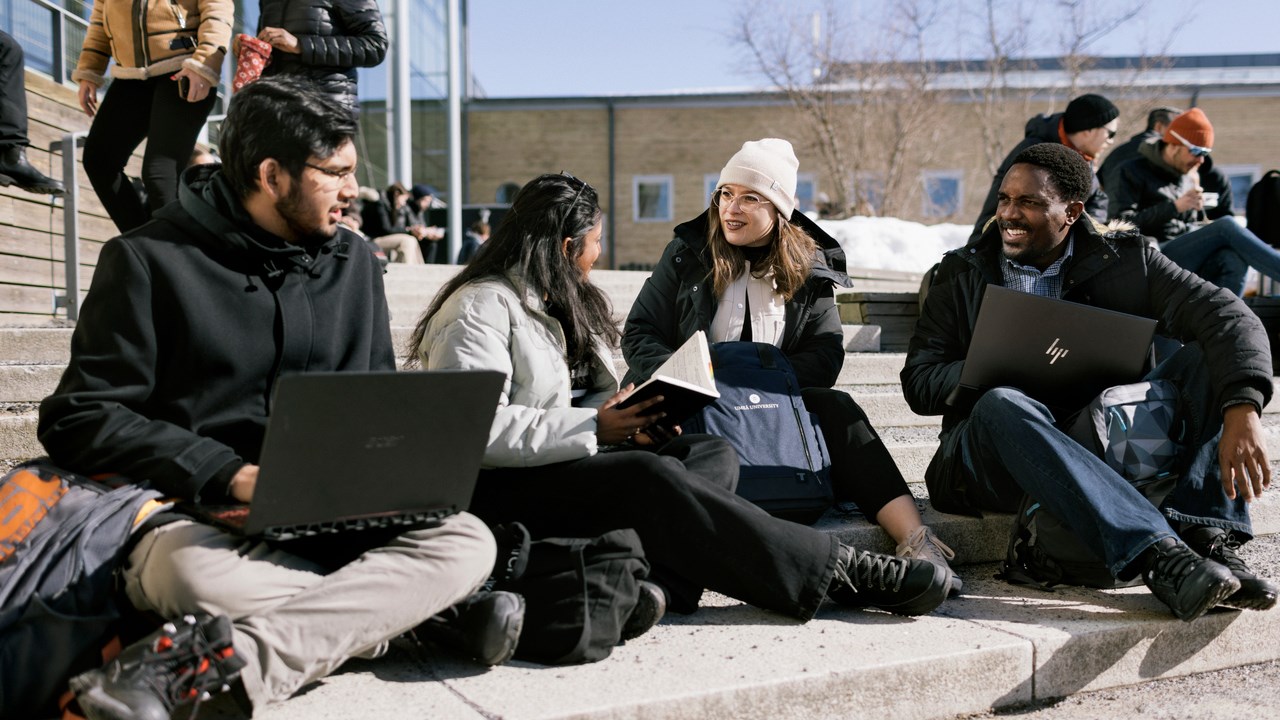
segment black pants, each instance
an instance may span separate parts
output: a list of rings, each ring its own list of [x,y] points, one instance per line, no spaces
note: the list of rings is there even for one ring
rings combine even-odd
[[[200,131],[216,100],[213,90],[202,102],[190,103],[179,96],[176,83],[167,75],[144,80],[115,79],[111,83],[92,122],[83,153],[83,167],[95,191],[109,215],[122,233],[146,223],[152,212],[177,199],[178,176],[188,163]],[[142,165],[142,179],[146,194],[146,204],[123,171],[130,156],[145,138],[147,142]]]
[[[733,493],[739,458],[728,442],[708,436],[680,436],[656,452],[641,450],[608,451],[575,461],[529,468],[507,468],[482,471],[470,510],[490,524],[522,521],[535,537],[562,536],[592,537],[614,529],[634,528],[641,539],[655,579],[669,591],[672,611],[687,613],[696,609],[703,587],[757,606],[805,620],[811,618],[824,598],[838,558],[837,538],[796,523],[776,519]]]
[[[847,392],[825,388],[806,388],[801,392],[806,408],[817,417],[832,460],[832,483],[836,501],[853,501],[868,519],[874,522],[876,514],[890,501],[902,495],[911,495],[906,482],[884,443],[875,432],[866,414]]]
[[[13,37],[0,30],[0,149],[18,145],[28,145],[27,129],[28,125],[27,107],[25,95],[24,56],[22,48]]]

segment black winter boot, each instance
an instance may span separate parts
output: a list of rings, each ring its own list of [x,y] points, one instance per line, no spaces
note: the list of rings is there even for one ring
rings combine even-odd
[[[1276,585],[1254,574],[1237,553],[1241,544],[1234,533],[1225,529],[1207,526],[1195,526],[1182,533],[1184,539],[1190,547],[1199,554],[1224,566],[1240,581],[1240,589],[1224,599],[1223,604],[1233,607],[1245,609],[1266,610],[1276,605],[1278,591]]]
[[[232,623],[226,616],[188,615],[176,623],[167,623],[158,631],[125,649],[118,657],[99,669],[87,672],[72,678],[70,685],[81,708],[90,720],[168,720],[179,709],[193,709],[216,693],[229,690],[246,662],[236,655],[232,643]]]
[[[446,648],[486,665],[493,666],[507,662],[514,655],[523,626],[525,603],[520,595],[504,591],[480,591],[427,620],[412,631],[419,640],[430,640]]]
[[[1145,551],[1147,566],[1142,575],[1143,581],[1154,595],[1169,607],[1177,618],[1188,622],[1198,618],[1238,590],[1241,584],[1226,567],[1199,555],[1186,544],[1173,538],[1166,538]]]
[[[20,144],[0,148],[0,187],[6,187],[13,184],[28,192],[61,196],[66,192],[62,182],[45,176],[33,167],[26,158],[25,147]]]

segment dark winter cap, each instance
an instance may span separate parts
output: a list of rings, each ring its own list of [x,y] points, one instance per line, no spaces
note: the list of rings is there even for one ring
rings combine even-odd
[[[1068,104],[1063,117],[1063,131],[1069,134],[1102,127],[1119,116],[1119,110],[1113,103],[1103,96],[1095,94],[1085,94],[1074,99]]]
[[[427,196],[437,197],[437,192],[433,186],[426,184],[416,184],[412,186],[411,193],[415,201]]]

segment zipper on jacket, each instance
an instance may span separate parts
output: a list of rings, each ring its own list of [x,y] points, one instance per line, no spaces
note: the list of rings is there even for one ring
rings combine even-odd
[[[186,18],[181,6],[177,0],[169,0],[170,8],[178,24],[179,30],[186,31]]]

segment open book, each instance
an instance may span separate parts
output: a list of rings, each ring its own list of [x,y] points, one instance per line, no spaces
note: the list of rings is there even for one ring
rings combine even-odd
[[[640,385],[618,407],[625,408],[652,397],[660,395],[664,398],[662,402],[648,409],[649,412],[666,412],[663,425],[674,425],[686,419],[720,396],[713,378],[711,358],[705,332],[698,331],[667,359],[654,373],[651,378]]]

